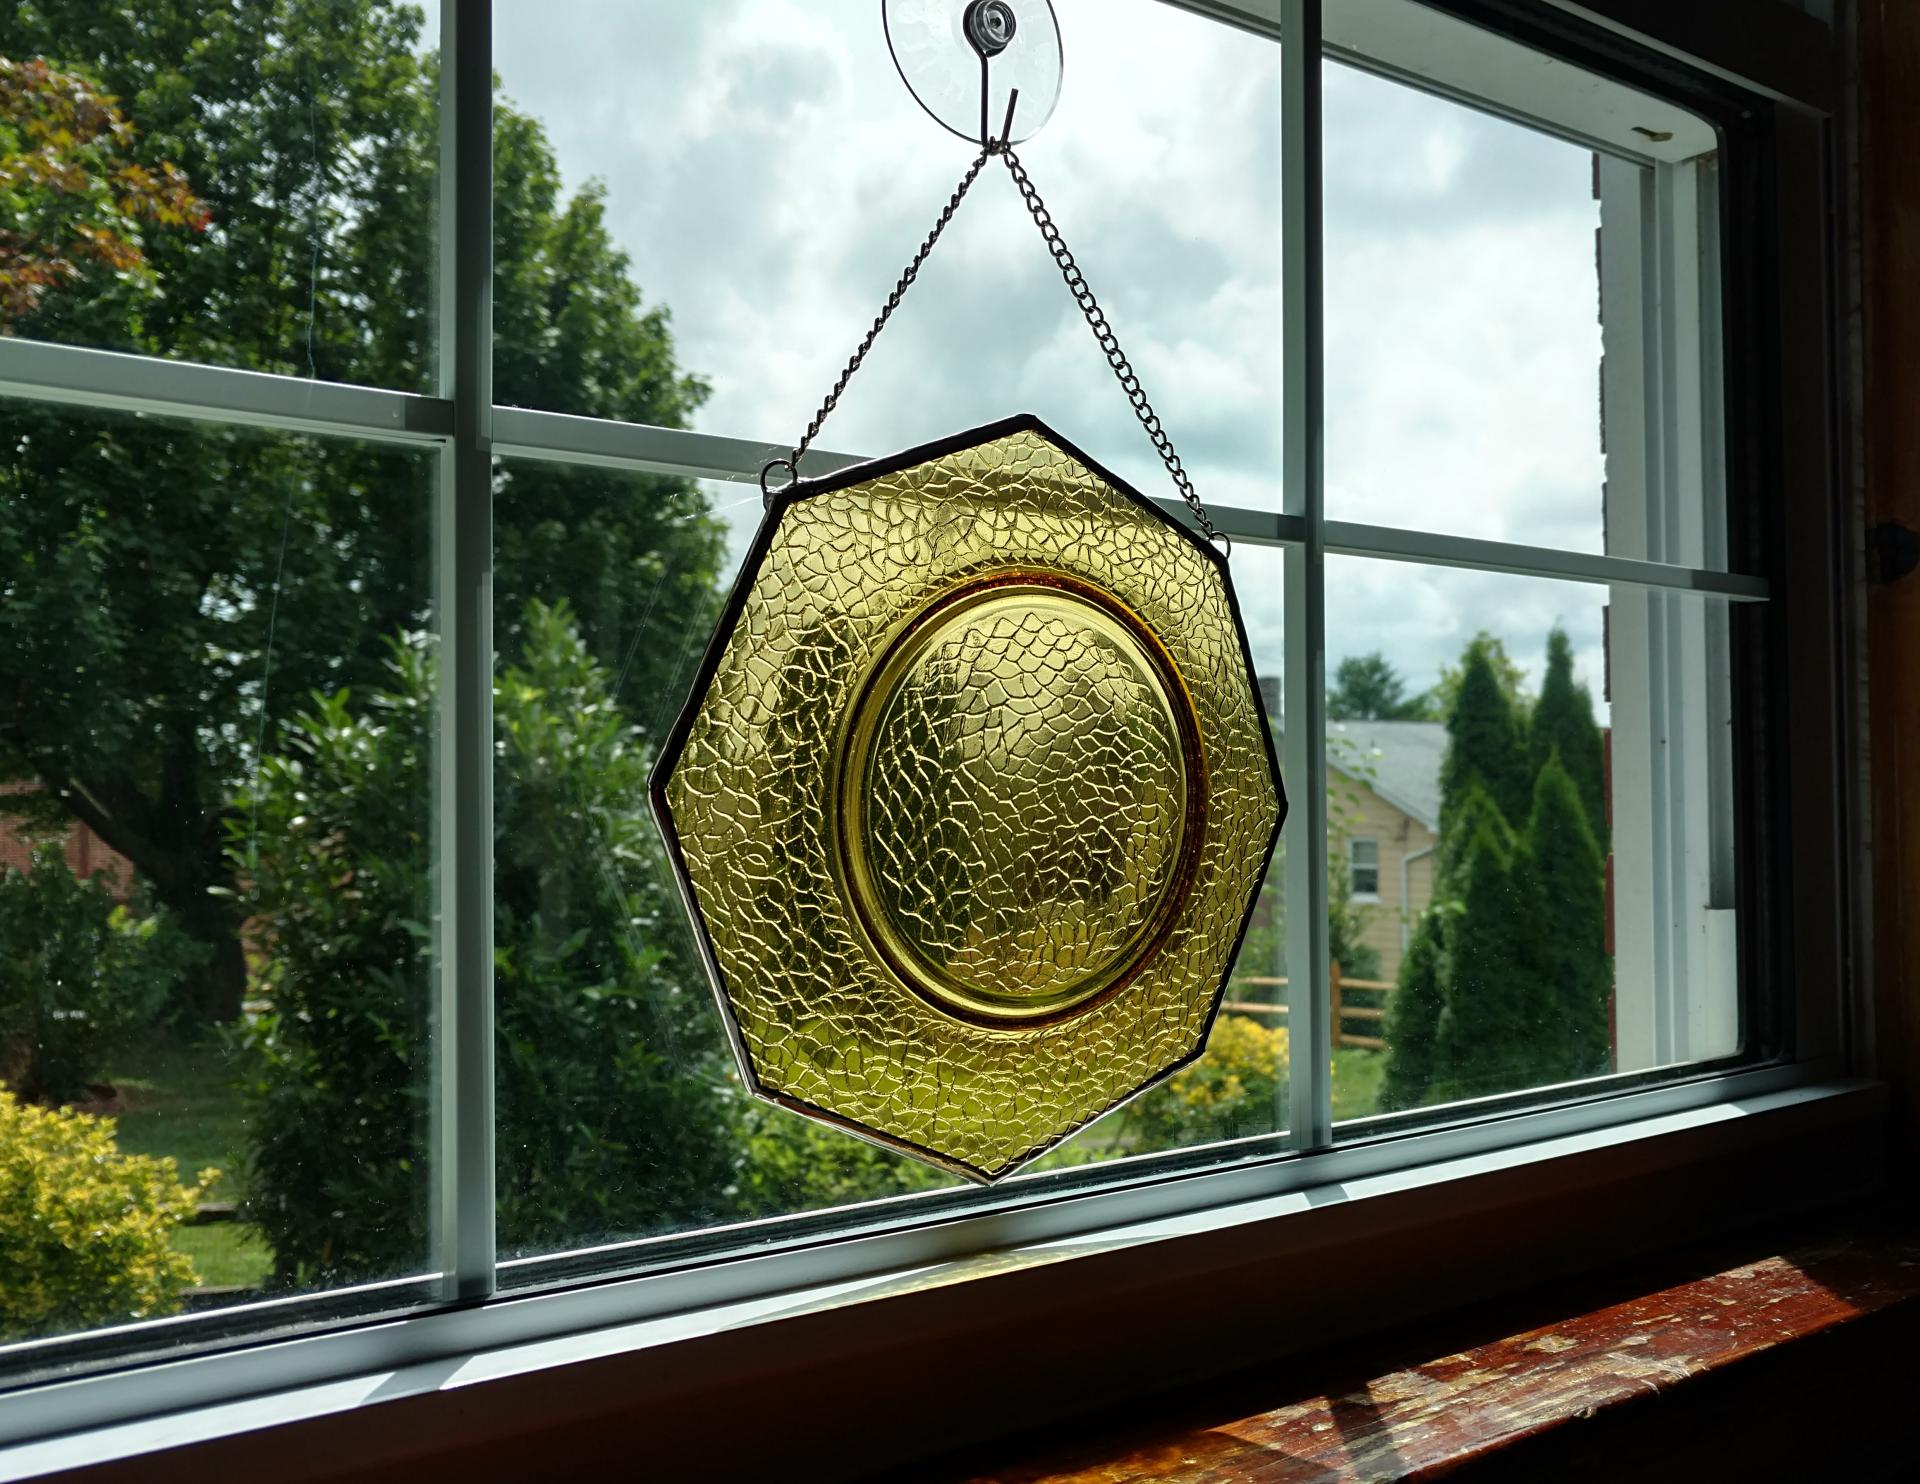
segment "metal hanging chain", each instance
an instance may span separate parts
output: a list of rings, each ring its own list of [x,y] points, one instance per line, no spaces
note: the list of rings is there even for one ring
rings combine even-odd
[[[1104,312],[1025,169],[1004,136],[985,145],[966,172],[919,249],[899,279],[880,312],[788,458],[772,460],[760,472],[762,495],[772,498],[767,477],[776,469],[786,469],[789,483],[797,482],[799,463],[910,286],[990,157],[1001,155],[1069,291],[1079,307],[1128,400],[1205,538],[1231,551],[1231,540],[1214,525]]]
[[[773,470],[785,468],[790,484],[799,481],[798,465],[893,313],[899,305],[948,224],[954,216],[994,149],[985,145],[966,171],[916,254],[900,276],[886,302],[788,458],[771,460],[761,471],[760,482],[763,497],[771,499],[768,477]]]
[[[1139,420],[1198,525],[1209,541],[1231,548],[1231,541],[1215,527],[1199,498],[1185,469],[1104,313],[1027,172],[1012,149],[1003,143],[999,151],[1048,249]]]

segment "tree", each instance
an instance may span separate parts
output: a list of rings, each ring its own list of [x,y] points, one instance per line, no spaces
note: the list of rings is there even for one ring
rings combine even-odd
[[[1556,752],[1548,757],[1536,780],[1533,806],[1526,834],[1526,860],[1534,909],[1528,957],[1550,997],[1551,1055],[1541,1081],[1566,1080],[1599,1075],[1612,1069],[1610,1006],[1613,983],[1612,962],[1605,948],[1604,863],[1574,783]]]
[[[1478,650],[1491,665],[1501,690],[1517,713],[1524,714],[1532,703],[1526,689],[1524,671],[1508,652],[1503,641],[1488,630],[1480,630],[1465,648],[1461,664],[1442,668],[1440,679],[1428,694],[1433,711],[1440,719],[1450,715],[1456,706],[1460,687],[1465,671],[1465,655]]]
[[[125,856],[212,956],[196,1009],[207,1018],[237,1015],[246,975],[231,837],[238,795],[282,743],[287,714],[310,695],[381,684],[387,636],[431,624],[431,468],[422,456],[377,445],[23,407],[10,411],[0,457],[0,779],[39,779],[38,823],[82,820]],[[434,59],[416,56],[419,12],[389,0],[268,0],[211,8],[181,0],[106,7],[89,0],[41,0],[0,17],[0,54],[91,71],[143,127],[121,147],[149,173],[175,163],[211,213],[207,231],[154,233],[143,245],[148,281],[101,292],[44,294],[15,327],[23,335],[330,380],[422,389],[431,383],[437,109]],[[503,104],[496,109],[496,390],[501,401],[683,427],[705,388],[677,370],[664,312],[646,308],[607,232],[596,187],[563,203],[551,151],[538,125]],[[512,660],[527,597],[569,600],[626,694],[666,695],[711,612],[722,537],[691,481],[510,463],[496,475],[498,646]]]
[[[0,869],[0,1079],[25,1101],[52,1105],[83,1099],[109,1054],[138,1029],[148,1027],[180,976],[194,967],[195,946],[171,928],[163,914],[138,915],[117,901],[102,874],[83,880],[72,874],[59,841],[43,841],[32,848],[29,870]]]
[[[38,306],[49,290],[87,285],[97,291],[116,278],[146,285],[151,277],[142,244],[144,227],[204,230],[210,219],[179,168],[165,160],[145,166],[128,156],[137,133],[115,101],[78,73],[53,69],[42,59],[15,60],[0,54],[0,335]]]
[[[1344,659],[1337,666],[1335,682],[1327,697],[1327,716],[1333,720],[1434,720],[1427,695],[1408,696],[1404,679],[1378,650]]]
[[[1572,784],[1596,840],[1604,842],[1607,837],[1603,745],[1588,689],[1574,681],[1572,648],[1565,630],[1555,626],[1548,638],[1546,674],[1528,731],[1531,769],[1537,779],[1556,753]]]
[[[1387,1003],[1382,1035],[1387,1044],[1381,1099],[1383,1112],[1416,1108],[1426,1103],[1434,1075],[1435,1046],[1443,1003],[1443,993],[1440,976],[1445,913],[1432,907],[1420,917],[1401,960],[1394,989]]]
[[[1554,1079],[1540,1070],[1559,1059],[1546,1052],[1556,1034],[1552,1001],[1530,956],[1518,950],[1525,939],[1531,907],[1526,861],[1512,858],[1491,827],[1483,823],[1471,838],[1458,869],[1458,906],[1445,934],[1440,961],[1441,1009],[1435,1031],[1432,1080],[1427,1091],[1428,1101],[1450,1101],[1511,1091]]]
[[[1572,680],[1571,646],[1558,630],[1549,639],[1547,681],[1529,726],[1514,713],[1497,645],[1482,635],[1469,645],[1455,674],[1442,779],[1441,836],[1435,858],[1433,902],[1418,924],[1389,1005],[1383,1101],[1391,1109],[1510,1091],[1598,1074],[1610,1067],[1609,1009],[1613,976],[1605,945],[1604,861],[1584,798],[1558,750],[1562,737],[1580,753],[1594,792],[1604,785],[1590,696]]]
[[[1483,788],[1511,825],[1524,821],[1531,802],[1531,785],[1522,722],[1500,677],[1497,646],[1483,635],[1470,642],[1462,657],[1458,683],[1447,719],[1448,744],[1442,770],[1441,836],[1457,835],[1456,814],[1474,787]]]
[[[676,904],[645,798],[651,748],[612,701],[610,672],[591,657],[566,607],[532,602],[521,617],[521,658],[503,669],[494,687],[501,762],[496,815],[497,1224],[503,1253],[535,1252],[713,1222],[734,1214],[741,1094],[726,1076],[724,1037]],[[426,1253],[430,1164],[425,1002],[431,987],[430,887],[423,853],[434,685],[430,643],[417,632],[395,642],[379,688],[315,696],[257,785],[257,833],[235,820],[231,848],[250,885],[244,904],[273,948],[264,958],[270,1008],[247,1032],[264,1071],[255,1088],[252,1219],[272,1241],[280,1284],[345,1283],[406,1271]]]

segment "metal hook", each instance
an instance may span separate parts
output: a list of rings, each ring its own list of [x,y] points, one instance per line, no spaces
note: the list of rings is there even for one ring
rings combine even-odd
[[[971,0],[963,16],[962,29],[967,40],[980,58],[981,77],[980,100],[980,143],[983,149],[994,151],[995,142],[989,128],[990,62],[1010,45],[1018,29],[1017,18],[1011,6],[1003,0]],[[998,146],[1004,149],[1010,136],[1016,89],[1009,103],[1005,129]]]
[[[1020,91],[1016,88],[1011,90],[999,144],[1000,151],[1004,151],[1010,147],[1011,132]]]

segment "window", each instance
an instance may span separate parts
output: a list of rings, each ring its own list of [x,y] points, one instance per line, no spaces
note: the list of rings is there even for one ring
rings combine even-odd
[[[1350,889],[1352,896],[1358,899],[1378,900],[1380,893],[1380,856],[1379,843],[1376,839],[1354,838],[1349,841]]]
[[[1782,232],[1772,200],[1816,201],[1800,113],[1580,20],[1409,0],[1059,0],[1070,93],[1025,158],[1224,530],[1292,806],[1205,1057],[1002,1186],[983,1191],[744,1098],[644,803],[646,774],[759,516],[758,469],[792,444],[963,167],[895,82],[871,3],[443,7],[340,0],[334,28],[277,4],[201,48],[195,6],[54,9],[0,25],[0,54],[108,84],[210,214],[150,232],[150,274],[81,262],[35,299],[0,304],[0,929],[13,960],[52,966],[0,1004],[0,1077],[27,1103],[119,1112],[118,1151],[176,1158],[181,1176],[123,1236],[160,1277],[101,1308],[57,1296],[0,1334],[0,1438],[31,1437],[227,1396],[772,1295],[1201,1212],[1220,1229],[1323,1184],[1479,1156],[1547,1160],[1549,1143],[1817,1091],[1841,1068],[1839,835],[1842,727],[1824,733],[1838,585],[1815,523],[1831,459],[1776,416],[1824,367],[1820,295],[1795,307],[1797,358],[1773,343]],[[1013,411],[1038,411],[1151,493],[1172,493],[1004,180],[983,180],[809,458],[822,471]],[[234,131],[258,133],[274,190],[223,173]],[[150,91],[116,62],[203,70]],[[132,1362],[177,1359],[163,1395]],[[88,1128],[33,1110],[34,1138]]]

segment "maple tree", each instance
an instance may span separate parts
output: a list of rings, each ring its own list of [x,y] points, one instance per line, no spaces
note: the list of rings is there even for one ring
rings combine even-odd
[[[180,168],[167,160],[145,165],[131,157],[137,133],[117,102],[78,72],[55,68],[41,58],[16,60],[0,56],[0,334],[38,307],[48,290],[81,284],[93,269],[151,284],[152,275],[142,241],[146,228],[204,231],[211,217]]]

